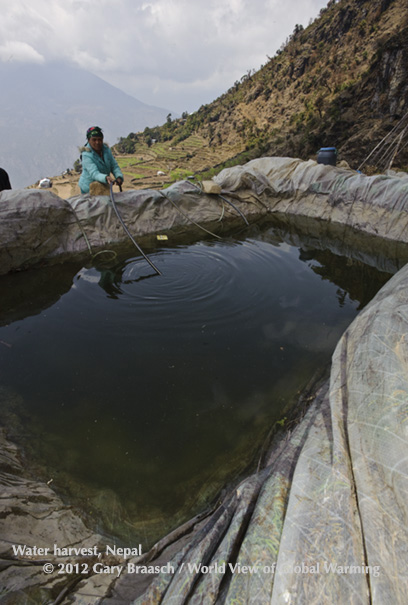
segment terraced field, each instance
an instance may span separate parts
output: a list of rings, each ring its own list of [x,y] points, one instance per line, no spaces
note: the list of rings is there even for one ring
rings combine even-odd
[[[123,189],[161,189],[175,182],[185,179],[189,176],[209,171],[222,164],[242,151],[242,147],[238,145],[210,146],[206,139],[198,135],[193,135],[174,146],[171,141],[154,143],[150,147],[144,143],[139,143],[133,155],[117,154],[115,157],[125,177]],[[69,175],[54,177],[52,191],[60,197],[66,199],[80,193],[78,186],[79,174],[74,173]]]
[[[241,151],[240,147],[210,147],[207,141],[199,135],[193,135],[176,145],[172,145],[171,141],[155,143],[149,147],[145,144],[140,144],[133,155],[117,155],[116,158],[125,176],[125,189],[134,189],[149,188],[160,189],[174,182],[185,179],[189,176],[208,170]]]

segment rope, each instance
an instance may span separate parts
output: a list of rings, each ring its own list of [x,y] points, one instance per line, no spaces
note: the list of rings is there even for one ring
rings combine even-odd
[[[390,169],[393,163],[407,129],[407,124],[404,125],[404,121],[408,118],[408,111],[393,128],[374,148],[358,168],[359,171],[370,158],[377,158],[378,165],[381,166],[381,162],[384,161],[384,167]],[[380,158],[377,157],[381,153]],[[397,131],[402,129],[402,131]],[[402,149],[406,146],[404,145]]]
[[[247,226],[249,226],[249,223],[244,214],[229,200],[220,194],[217,194],[221,199],[233,207],[239,214],[243,219]]]
[[[398,151],[405,133],[407,129],[407,126],[405,126],[405,127],[398,137],[398,139],[395,150],[389,164],[388,169],[391,169],[391,167]]]
[[[222,238],[216,234],[208,230],[198,223],[194,221],[185,213],[180,209],[174,201],[169,198],[166,194],[161,191],[160,192],[162,196],[166,199],[172,203],[174,207],[178,210],[178,212],[190,222],[196,226],[212,236],[221,240]]]
[[[245,222],[248,227],[250,225],[249,224],[246,218],[242,212],[229,200],[220,194],[214,194],[216,195],[235,209],[238,214],[242,217]],[[202,193],[203,191],[202,186],[200,187],[190,181],[188,181],[188,182]]]

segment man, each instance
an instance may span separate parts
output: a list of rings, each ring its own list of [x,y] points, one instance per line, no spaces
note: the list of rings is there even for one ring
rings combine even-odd
[[[82,173],[78,183],[82,194],[89,193],[91,183],[96,181],[107,186],[116,181],[120,186],[123,182],[123,175],[110,149],[103,141],[103,133],[100,127],[94,126],[88,129],[86,134],[88,142],[82,150],[81,158],[82,162]],[[111,174],[115,175],[112,178]]]
[[[6,171],[2,168],[0,168],[0,191],[7,190],[11,190],[12,188],[10,182],[9,177]]]

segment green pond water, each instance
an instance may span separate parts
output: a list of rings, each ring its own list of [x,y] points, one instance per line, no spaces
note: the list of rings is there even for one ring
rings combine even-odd
[[[291,245],[274,227],[248,230],[247,235],[218,242],[205,242],[163,249],[151,255],[163,276],[156,276],[140,256],[118,260],[110,269],[69,265],[38,270],[1,278],[0,381],[2,396],[1,420],[11,438],[20,444],[35,474],[51,482],[58,494],[84,511],[94,528],[132,544],[143,543],[144,550],[166,532],[208,506],[226,484],[238,480],[256,464],[262,444],[272,425],[283,417],[317,369],[327,364],[342,332],[391,275],[329,252]]]

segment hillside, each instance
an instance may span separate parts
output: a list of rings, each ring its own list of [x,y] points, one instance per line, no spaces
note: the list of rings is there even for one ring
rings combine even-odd
[[[353,165],[359,164],[379,141],[408,112],[408,6],[405,0],[341,0],[337,4],[332,0],[317,20],[306,29],[297,26],[282,51],[257,72],[247,74],[220,98],[188,118],[183,128],[196,130],[206,137],[210,145],[220,147],[233,144],[265,154],[297,156],[306,159],[314,156],[321,146],[333,145],[338,148],[340,156]],[[405,155],[399,157],[400,164],[407,163],[407,149]]]
[[[393,167],[408,169],[408,6],[406,0],[331,0],[317,19],[305,29],[298,24],[282,49],[256,72],[248,72],[219,98],[190,115],[174,120],[169,117],[163,126],[129,134],[114,147],[125,174],[127,188],[159,187],[189,174],[202,173],[210,176],[229,162],[240,163],[262,155],[292,156],[304,159],[315,158],[320,146],[337,146],[340,160],[345,160],[356,169],[386,136],[389,147],[381,145],[377,154],[372,155],[364,165],[364,171],[385,170],[392,163]],[[158,171],[164,172],[165,176],[157,176]]]

